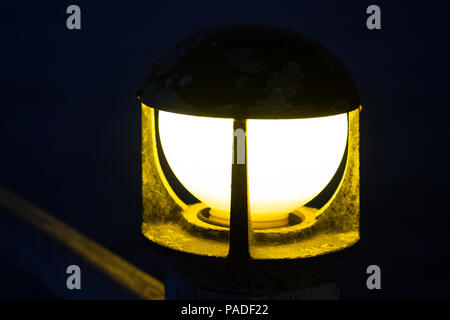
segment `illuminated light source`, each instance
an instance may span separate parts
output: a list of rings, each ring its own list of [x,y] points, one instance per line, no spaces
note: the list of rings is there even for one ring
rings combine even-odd
[[[352,77],[340,60],[325,48],[299,33],[275,27],[245,25],[219,27],[203,31],[176,45],[153,65],[138,96],[141,102],[142,122],[142,166],[143,234],[152,241],[167,248],[196,255],[211,256],[237,261],[310,258],[340,251],[353,245],[359,240],[359,114],[361,109],[357,90]]]
[[[287,225],[289,213],[309,202],[330,182],[343,158],[347,140],[347,114],[308,119],[271,120],[247,120],[248,152],[248,169],[249,201],[251,217],[254,227],[281,226]],[[217,220],[229,225],[231,183],[233,119],[199,117],[160,111],[159,116],[159,133],[164,154],[171,168],[178,179],[192,194],[211,208],[210,215]]]

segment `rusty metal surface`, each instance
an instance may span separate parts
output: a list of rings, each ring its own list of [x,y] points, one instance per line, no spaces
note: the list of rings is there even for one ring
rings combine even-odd
[[[359,240],[359,218],[360,202],[359,185],[360,181],[359,172],[359,118],[360,108],[349,113],[349,125],[348,152],[346,168],[340,184],[334,195],[314,216],[317,221],[305,229],[298,228],[294,230],[287,228],[277,228],[266,232],[260,231],[252,234],[253,239],[249,240],[251,258],[260,260],[269,259],[301,259],[319,256],[340,251],[353,245]],[[220,227],[212,227],[210,232],[204,232],[195,224],[184,223],[182,217],[182,211],[188,208],[176,195],[166,180],[159,164],[156,146],[154,119],[154,110],[143,104],[142,109],[142,129],[143,183],[142,187],[143,203],[143,214],[144,222],[142,226],[143,234],[152,241],[162,246],[182,252],[206,256],[225,258],[228,254],[229,248],[229,239]]]
[[[357,88],[349,72],[339,59],[326,48],[301,34],[277,27],[250,25],[231,25],[204,30],[179,43],[154,63],[138,95],[146,105],[162,110],[193,115],[242,119],[264,119],[301,118],[325,116],[348,112],[359,107],[360,103]]]

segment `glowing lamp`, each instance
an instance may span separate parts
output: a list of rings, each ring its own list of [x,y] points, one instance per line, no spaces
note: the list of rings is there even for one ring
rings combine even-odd
[[[142,161],[143,233],[148,239],[170,249],[204,256],[227,257],[231,259],[291,259],[312,257],[343,250],[359,240],[359,96],[352,77],[339,59],[326,49],[303,35],[276,27],[244,25],[220,27],[203,31],[177,44],[153,65],[138,96],[141,102],[142,120]]]

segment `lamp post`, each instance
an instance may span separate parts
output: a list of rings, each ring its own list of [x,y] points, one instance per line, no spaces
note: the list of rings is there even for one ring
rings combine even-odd
[[[275,264],[281,261],[307,261],[349,248],[359,240],[359,120],[360,104],[357,89],[350,74],[340,60],[325,48],[299,33],[275,27],[247,25],[217,27],[200,32],[178,44],[154,63],[138,95],[142,112],[142,166],[143,234],[158,245],[199,258],[203,256],[234,265],[248,265],[254,263]],[[316,199],[325,197],[318,206]]]

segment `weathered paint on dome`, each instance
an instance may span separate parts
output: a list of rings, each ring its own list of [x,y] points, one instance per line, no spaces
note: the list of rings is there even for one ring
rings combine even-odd
[[[340,60],[328,50],[302,34],[273,26],[243,25],[231,25],[205,30],[179,43],[154,63],[138,95],[144,104],[162,110],[192,115],[244,119],[268,119],[303,118],[333,115],[348,112],[359,107],[360,103],[356,86],[349,72]]]

